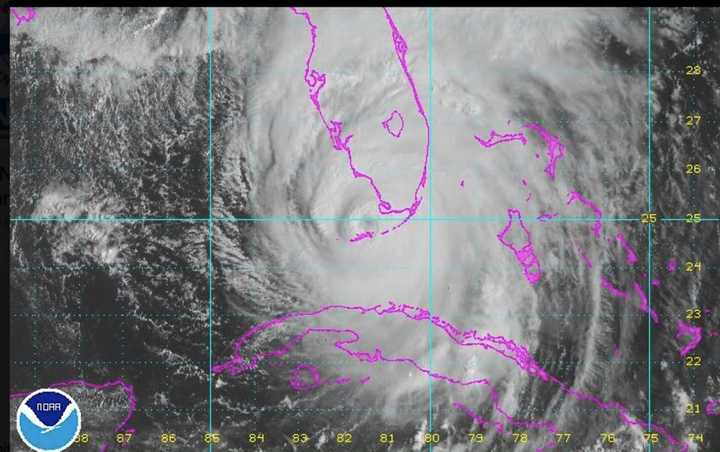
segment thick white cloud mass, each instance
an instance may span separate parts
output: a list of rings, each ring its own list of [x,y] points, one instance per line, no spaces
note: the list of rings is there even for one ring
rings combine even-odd
[[[398,432],[400,450],[420,450],[430,408],[434,430],[446,437],[434,450],[470,450],[467,431],[485,430],[489,450],[534,450],[552,441],[554,431],[576,431],[576,449],[597,447],[601,430],[626,435],[626,444],[641,445],[643,428],[621,417],[625,408],[642,421],[647,403],[645,367],[632,365],[647,358],[643,345],[647,317],[632,284],[648,282],[646,225],[618,220],[636,218],[647,209],[648,117],[647,28],[643,11],[623,9],[532,8],[246,9],[39,9],[35,20],[13,31],[14,99],[20,120],[13,136],[18,174],[38,173],[39,184],[20,178],[25,197],[13,200],[16,213],[39,216],[192,217],[195,224],[49,224],[46,257],[55,266],[106,265],[126,310],[136,316],[137,357],[172,362],[177,389],[147,386],[140,400],[172,407],[205,407],[209,287],[214,298],[213,365],[262,356],[258,367],[239,375],[219,371],[213,381],[216,421],[240,431],[276,427],[284,432],[299,425],[289,412],[302,409],[317,448],[340,428],[373,438],[381,427]],[[294,312],[311,312],[332,304],[369,308],[393,302],[431,311],[436,323],[342,308],[294,319],[255,334],[239,352],[232,341],[257,324]],[[529,240],[517,222],[508,233],[516,254],[496,237],[508,223],[508,208],[521,213],[541,275],[536,284],[522,273],[530,255],[518,249]],[[693,21],[670,12],[658,13],[659,52],[667,54]],[[36,265],[27,234],[18,226],[11,242],[19,263]],[[538,129],[555,136],[565,151],[548,177],[548,143]],[[324,381],[311,391],[292,391],[293,374],[311,383],[314,374],[298,364],[315,366]],[[191,319],[179,326],[152,314],[165,311],[166,302]],[[658,307],[663,319],[682,314],[686,299]],[[174,268],[143,280],[119,269]],[[666,119],[668,147],[684,143],[673,119]],[[484,338],[473,347],[460,346],[455,339],[471,329]],[[507,431],[528,430],[529,443],[510,446]],[[674,117],[685,113],[659,94],[651,110],[676,109]],[[484,140],[520,132],[523,138],[486,147]],[[556,380],[529,375],[526,363],[535,362]],[[617,236],[621,231],[640,259],[632,263]],[[674,393],[676,410],[692,396],[680,386]],[[609,219],[593,231],[594,205]],[[282,345],[309,328],[317,329],[290,348]],[[672,321],[667,319],[661,338],[672,345]],[[706,191],[707,207],[718,205],[713,184]],[[344,350],[334,342],[355,335],[359,338]],[[657,187],[687,187],[668,176]],[[685,438],[682,428],[661,424],[677,438]],[[602,277],[627,298],[612,296]],[[683,253],[675,248],[661,253],[663,260]],[[658,75],[658,91],[673,84]],[[232,439],[223,440],[227,450],[238,450]],[[313,83],[323,84],[318,96],[312,96]],[[449,335],[445,320],[461,331]],[[483,430],[474,422],[482,417],[489,423]],[[400,58],[399,35],[408,49]],[[671,346],[662,359],[678,356]],[[624,408],[600,406],[617,400]],[[37,73],[53,74],[37,82]]]

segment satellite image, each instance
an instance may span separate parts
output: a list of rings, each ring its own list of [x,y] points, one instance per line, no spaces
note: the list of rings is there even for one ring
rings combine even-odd
[[[9,17],[10,204],[9,371],[10,451],[271,451],[720,451],[720,8],[305,8],[175,7],[153,8],[69,8],[11,7]]]

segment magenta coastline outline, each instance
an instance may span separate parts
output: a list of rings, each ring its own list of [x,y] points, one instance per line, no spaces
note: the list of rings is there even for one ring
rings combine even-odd
[[[527,145],[527,140],[522,132],[514,133],[498,134],[495,130],[491,130],[488,140],[483,140],[480,136],[476,135],[474,137],[480,144],[486,148],[490,148],[496,145],[503,143],[514,141],[520,141],[523,145]]]
[[[565,156],[565,146],[561,143],[559,138],[555,136],[538,124],[533,123],[523,125],[523,127],[533,130],[541,136],[545,142],[547,147],[546,154],[548,158],[548,162],[543,172],[545,172],[551,180],[555,180],[557,163]]]
[[[381,191],[371,176],[361,171],[354,165],[352,151],[349,144],[352,134],[343,137],[342,122],[326,118],[319,99],[320,93],[327,80],[327,75],[313,68],[312,61],[317,47],[318,27],[313,23],[309,13],[295,7],[290,7],[291,11],[296,15],[304,18],[309,28],[311,48],[306,60],[304,75],[304,79],[309,91],[309,97],[326,129],[330,137],[334,149],[346,154],[348,165],[354,178],[365,179],[374,193],[378,204],[378,211],[381,215],[398,214],[404,214],[405,218],[397,224],[392,227],[382,231],[379,235],[384,235],[402,226],[414,216],[423,199],[420,195],[420,191],[425,187],[427,180],[428,163],[429,157],[430,131],[429,122],[416,87],[414,80],[408,68],[406,57],[408,48],[406,42],[393,20],[387,8],[383,8],[386,20],[390,28],[396,55],[402,69],[411,92],[418,112],[422,118],[426,131],[425,153],[422,174],[415,189],[412,203],[406,207],[396,208],[383,198]],[[353,242],[374,237],[372,235],[363,235],[362,233],[355,236]]]
[[[582,196],[579,192],[575,191],[571,191],[568,195],[568,199],[566,204],[569,205],[575,201],[578,201],[591,209],[596,219],[591,229],[593,233],[596,237],[600,237],[600,235],[602,228],[602,211],[596,204]]]
[[[385,120],[382,123],[383,128],[392,136],[395,138],[399,138],[401,135],[404,128],[404,120],[401,114],[397,110],[393,110],[389,117]],[[399,128],[393,128],[393,122],[396,117],[399,121]]]
[[[720,416],[720,400],[711,400],[707,402],[707,404],[705,410],[706,415],[711,416]]]
[[[620,243],[622,247],[627,253],[626,262],[631,265],[632,265],[638,262],[638,256],[636,252],[626,239],[623,233],[617,233],[616,240]]]
[[[691,351],[695,349],[701,341],[702,337],[702,328],[690,325],[686,323],[679,319],[676,324],[677,328],[677,332],[675,336],[678,339],[682,338],[685,336],[690,336],[691,339],[680,351],[681,356],[684,357]]]
[[[407,364],[434,379],[460,386],[485,385],[490,389],[495,409],[513,425],[522,425],[545,429],[551,432],[557,431],[553,423],[549,421],[526,422],[516,420],[502,411],[497,404],[498,397],[495,388],[488,379],[461,380],[424,368],[411,357],[386,357],[378,347],[372,352],[351,350],[348,346],[360,341],[360,334],[349,328],[331,328],[309,327],[297,334],[277,349],[258,353],[246,360],[242,355],[242,350],[252,337],[264,331],[293,320],[308,317],[314,317],[331,310],[355,311],[361,314],[374,314],[380,317],[390,314],[402,314],[405,318],[415,321],[429,321],[432,326],[440,328],[455,345],[462,347],[480,347],[510,360],[530,376],[558,386],[567,394],[580,401],[587,401],[603,409],[617,412],[621,421],[629,426],[638,426],[644,429],[658,432],[672,445],[681,447],[681,451],[688,451],[689,445],[673,437],[664,427],[632,418],[627,408],[618,402],[605,402],[594,396],[568,386],[542,369],[525,347],[501,336],[494,336],[488,333],[481,335],[475,330],[462,331],[449,322],[442,319],[438,316],[431,316],[427,310],[407,304],[398,305],[390,300],[386,306],[378,305],[369,307],[346,305],[327,305],[313,311],[298,311],[255,325],[233,342],[233,355],[229,360],[212,366],[212,372],[236,375],[257,369],[260,362],[269,357],[280,357],[286,355],[306,337],[312,334],[341,334],[349,338],[336,340],[333,346],[347,355],[365,363],[400,363]],[[461,403],[455,403],[454,407],[461,410],[483,425],[485,421]],[[557,444],[552,439],[545,447],[553,447]]]
[[[25,15],[18,12],[18,7],[11,7],[10,10],[12,14],[16,20],[16,26],[20,26],[24,23],[28,23],[32,21],[36,17],[36,13],[33,7],[25,7],[26,11]]]
[[[289,386],[297,392],[303,392],[319,388],[321,386],[333,384],[338,385],[344,385],[352,382],[352,377],[346,376],[337,377],[333,380],[323,380],[320,374],[320,369],[310,363],[300,363],[292,371],[291,377],[289,381]],[[307,383],[303,378],[303,373],[311,377],[312,381],[311,383]],[[361,384],[366,384],[371,377],[367,376],[359,380]]]
[[[498,240],[506,247],[512,251],[516,259],[523,269],[523,273],[526,279],[530,284],[535,285],[541,279],[541,270],[539,261],[534,251],[532,240],[530,233],[522,221],[522,215],[518,209],[508,209],[508,222],[504,228],[497,236]],[[505,239],[505,237],[513,225],[516,218],[518,224],[524,235],[526,240],[526,244],[519,248],[514,245]]]
[[[70,380],[52,384],[47,388],[59,389],[78,386],[93,389],[100,391],[117,387],[121,388],[128,398],[128,410],[127,415],[115,429],[113,433],[122,432],[134,433],[136,429],[126,428],[133,414],[137,408],[137,400],[134,391],[133,386],[120,379],[115,380],[100,384],[91,383],[84,380]],[[10,394],[9,400],[24,398],[33,392],[20,392]],[[100,450],[105,451],[109,448],[109,444],[102,444]]]
[[[537,123],[529,123],[522,126],[522,127],[530,129],[536,132],[545,141],[546,145],[547,164],[544,171],[551,180],[554,180],[556,175],[557,163],[565,156],[566,148],[561,142],[559,138],[553,135]],[[476,135],[474,137],[483,147],[489,148],[499,144],[514,141],[520,141],[523,145],[527,145],[527,139],[522,132],[514,133],[498,134],[493,128],[490,132],[488,140],[483,140],[480,136]]]

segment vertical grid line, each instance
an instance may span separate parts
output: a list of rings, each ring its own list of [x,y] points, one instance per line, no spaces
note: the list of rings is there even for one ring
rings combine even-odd
[[[432,389],[432,341],[433,291],[432,263],[433,257],[433,222],[428,220],[428,310],[429,314],[428,327],[428,366],[429,370],[428,377],[428,432],[432,433],[433,428]],[[428,8],[427,12],[428,30],[428,216],[432,218],[432,30],[433,26],[432,21],[432,8]],[[429,451],[432,452],[433,448],[432,441],[429,444]]]
[[[648,326],[647,332],[648,338],[648,362],[647,367],[648,389],[648,432],[651,428],[652,416],[652,407],[651,384],[652,373],[651,372],[652,367],[651,363],[652,353],[652,321],[650,313],[652,312],[652,305],[651,301],[652,291],[652,246],[653,234],[652,225],[648,224],[647,226],[648,244],[647,267],[648,314],[647,318]],[[649,449],[652,450],[651,442],[648,442]]]
[[[652,151],[653,129],[653,107],[652,84],[652,8],[648,6],[647,11],[647,91],[647,125],[648,129],[647,136],[647,203],[648,207],[647,211],[651,212],[653,207],[652,190]],[[652,230],[653,226],[648,222],[647,229],[648,242],[647,267],[647,297],[648,301],[647,330],[648,349],[647,364],[647,429],[651,432],[652,414],[652,321],[651,315],[652,309]],[[652,444],[648,440],[647,450],[652,452]]]
[[[647,195],[648,213],[652,210],[653,205],[652,192],[652,146],[653,124],[653,110],[652,81],[652,9],[648,6],[647,13],[647,84],[648,88],[647,109],[647,125],[648,129],[647,152],[648,159],[647,174]]]
[[[212,20],[213,8],[207,8],[208,58],[208,149],[207,153],[208,165],[208,217],[207,221],[208,235],[208,261],[207,265],[208,273],[208,432],[212,433],[213,429],[212,417],[213,399],[212,354],[213,314],[212,310],[213,304],[213,189],[213,161],[212,118],[213,106],[212,77],[213,45]],[[213,448],[212,441],[208,441],[208,451],[212,452]]]
[[[33,367],[33,383],[34,387],[39,388],[39,374],[38,367],[39,357],[38,353],[37,326],[37,322],[38,314],[33,312],[31,308],[32,322],[31,332],[32,338],[32,345]],[[38,292],[37,283],[33,285],[33,305],[37,310],[38,304]]]

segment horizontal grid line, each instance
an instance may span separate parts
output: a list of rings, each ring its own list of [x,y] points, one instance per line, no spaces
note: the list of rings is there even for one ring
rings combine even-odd
[[[154,266],[146,265],[136,265],[120,263],[109,263],[105,264],[76,266],[71,264],[67,265],[41,266],[29,266],[19,265],[13,267],[13,271],[28,273],[66,273],[111,270],[133,272],[163,272],[161,271],[183,273],[204,272],[206,265],[201,264],[181,266],[177,265],[158,265]],[[235,264],[216,260],[222,266],[223,271],[236,273],[291,270],[299,268],[307,269],[309,262],[301,260],[292,260],[286,265],[270,265],[256,264],[252,262]],[[354,264],[339,264],[332,267],[337,270],[357,270],[363,267],[381,271],[408,270],[420,268],[422,264],[410,265],[377,265],[352,263]],[[617,268],[633,268],[642,267],[643,264],[622,262],[616,263],[615,262],[602,263],[604,267]],[[498,264],[493,263],[491,268],[501,268]],[[515,262],[507,268],[516,268]],[[554,269],[562,268],[562,266],[548,267]],[[475,268],[485,268],[480,265]],[[695,252],[692,257],[697,257]],[[573,269],[576,267],[568,266]]]
[[[175,367],[182,367],[191,364],[201,368],[207,365],[207,360],[196,360],[180,359],[176,362],[146,360],[126,361],[78,360],[41,360],[11,361],[11,365],[20,367],[45,366],[43,367],[56,366],[77,366],[82,367],[105,366],[113,367],[132,366],[149,366],[166,367],[170,368]],[[630,366],[637,365],[645,366],[651,364],[655,366],[672,365],[680,365],[685,366],[686,361],[682,360],[664,360],[654,360],[650,363],[646,360],[609,360],[613,364],[621,364]],[[541,366],[546,367],[555,366],[560,368],[564,368],[576,365],[583,361],[580,359],[569,359],[567,360],[557,360],[537,361]],[[703,366],[710,367],[720,367],[720,362],[709,362],[703,361]]]
[[[205,270],[202,265],[192,266],[151,266],[137,267],[120,264],[108,264],[103,265],[76,267],[71,266],[35,267],[14,266],[12,271],[21,274],[39,273],[44,274],[77,274],[99,272],[107,272],[144,275],[163,274],[187,274],[204,273]],[[307,263],[299,262],[293,265],[277,266],[268,266],[248,264],[244,265],[225,264],[221,262],[217,265],[225,275],[242,274],[262,274],[280,272],[292,272],[301,269],[307,270]],[[336,270],[349,271],[362,271],[366,270],[370,273],[403,272],[418,270],[422,266],[395,266],[391,265],[375,266],[358,264],[354,265],[336,266]],[[617,263],[606,263],[601,266],[610,271],[618,271],[633,268],[642,270],[647,267],[643,264],[631,264],[621,262]],[[489,268],[496,269],[516,269],[516,264],[476,266],[476,269],[481,270]],[[567,265],[548,267],[554,272],[561,272],[565,270],[575,270],[578,266]],[[703,269],[707,271],[720,271],[720,266],[712,265],[703,265]],[[708,255],[702,254],[693,254],[685,259],[702,259]],[[665,268],[663,264],[655,262],[652,267],[658,270]]]
[[[207,222],[209,218],[195,218],[136,217],[52,217],[18,217],[11,218],[11,222],[150,222],[154,221],[165,222]],[[239,222],[336,222],[361,221],[403,221],[407,217],[246,217],[213,217],[212,221]],[[421,222],[426,221],[492,221],[508,222],[508,218],[505,214],[494,216],[437,216],[429,217],[417,216],[408,220]],[[557,217],[551,219],[539,220],[535,218],[523,218],[523,222],[562,222],[566,221],[589,222],[594,222],[599,219],[594,217]],[[607,217],[600,220],[604,222],[640,221],[640,218],[623,218]]]
[[[209,218],[180,217],[176,218],[154,217],[55,217],[16,217],[9,220],[14,223],[44,223],[48,222],[69,223],[134,223],[157,222],[197,223],[207,223]],[[334,222],[348,222],[379,221],[384,222],[403,221],[406,217],[269,217],[212,217],[213,222],[262,222],[273,223]],[[509,220],[507,216],[442,216],[424,217],[411,217],[410,222],[466,222],[470,223],[477,222],[496,222],[505,223]],[[597,221],[610,223],[615,222],[641,222],[640,218],[607,217],[598,219],[594,217],[560,217],[540,220],[536,218],[528,217],[521,221],[529,223],[562,223],[566,222],[591,223]],[[663,222],[686,222],[687,218],[658,218]],[[720,217],[706,217],[695,222],[715,222],[720,221]]]
[[[687,222],[689,221],[685,218],[660,218],[660,221],[671,222]],[[703,222],[707,221],[714,222],[720,221],[720,218],[715,217],[711,217],[709,218],[701,218],[698,222]]]
[[[151,366],[180,367],[191,363],[200,367],[207,364],[207,360],[190,360],[184,359],[177,362],[145,360],[129,360],[125,361],[119,360],[114,361],[92,360],[39,360],[11,361],[12,365],[23,366],[29,366],[42,365],[46,366],[59,365],[100,366],[100,365],[115,366],[123,366],[127,365],[134,366]]]
[[[376,218],[370,217],[348,218],[258,218],[212,217],[212,211],[210,215],[210,221],[232,222],[272,222],[291,223],[314,222],[340,222],[363,221],[400,221],[404,218],[390,218],[386,217]],[[105,222],[126,222],[133,223],[156,222],[171,222],[184,223],[207,222],[209,218],[118,218],[110,219],[104,218],[96,220],[91,218],[85,219],[18,218],[10,221],[17,222],[84,222],[88,223]],[[410,221],[471,222],[507,222],[507,217],[501,216],[499,217],[424,217],[414,218]],[[269,407],[270,410],[284,411],[341,411],[343,407],[293,408],[285,409],[278,407]],[[567,218],[558,218],[542,221],[550,223],[567,222],[589,223],[596,222],[596,218],[571,217]],[[638,222],[640,218],[603,218],[602,222]],[[660,221],[667,222],[684,222],[685,218],[661,218]],[[603,411],[599,408],[591,408],[587,409],[575,408],[580,411]],[[701,222],[712,221],[720,221],[720,218],[702,218]],[[532,218],[522,219],[527,223],[539,221]],[[665,361],[669,363],[683,363],[683,361]],[[347,408],[347,410],[362,410],[362,408]],[[653,407],[652,412],[660,411]],[[645,361],[636,361],[637,365]],[[661,363],[657,360],[654,364]],[[605,72],[616,72],[614,71],[601,71]]]
[[[174,77],[180,75],[199,75],[201,70],[179,68],[153,67],[133,69],[101,68],[86,66],[78,67],[50,68],[46,70],[36,70],[18,75],[16,74],[13,81],[17,83],[30,75],[36,76],[41,75],[96,75],[133,76],[140,78],[153,78],[159,75]],[[589,74],[613,74],[638,76],[646,74],[645,69],[595,68],[590,70],[574,68],[566,68],[558,69],[556,65],[537,65],[529,67],[529,70],[539,70],[546,73],[551,72],[566,74],[575,74],[585,76]],[[350,69],[346,70],[342,69],[336,70],[328,70],[325,74],[342,76],[357,75],[356,71]],[[683,70],[671,69],[663,69],[657,68],[656,73],[669,75],[676,74],[682,74]],[[222,76],[246,76],[246,72],[227,70],[222,72]],[[509,69],[521,67],[510,64],[500,64],[496,65],[502,69]],[[296,74],[296,69],[288,69],[287,74]],[[275,72],[285,74],[284,70]],[[528,66],[521,66],[527,70]]]
[[[118,317],[123,318],[134,318],[139,321],[147,319],[155,319],[170,318],[172,319],[189,317],[193,314],[165,313],[144,313],[76,313],[60,314],[44,313],[40,314],[24,313],[12,313],[11,316],[17,318],[75,318],[79,319],[86,318],[114,318]],[[509,313],[498,315],[491,313],[483,313],[483,317],[496,318],[522,318],[527,317],[550,318],[590,318],[597,315],[594,313],[563,313],[553,314],[549,313],[545,314],[540,313],[534,314],[513,314]],[[250,315],[241,313],[225,312],[226,313],[213,314],[218,317],[235,318],[251,317]],[[628,313],[623,316],[628,317],[646,318],[646,314],[642,313]]]
[[[338,411],[359,412],[385,412],[385,408],[343,406],[323,407],[309,407],[305,408],[297,407],[289,407],[271,406],[245,405],[240,408],[228,407],[213,407],[213,412],[225,412],[231,414],[240,412],[244,410],[251,410],[254,412],[290,412],[294,413],[311,412],[334,412]],[[153,407],[143,408],[137,407],[135,412],[158,413],[168,413],[180,416],[188,415],[188,413],[207,413],[207,407],[201,407],[177,408],[175,407]],[[415,413],[418,408],[414,405],[395,405],[395,412],[402,412]],[[573,411],[586,412],[607,412],[606,408],[598,407],[573,407]],[[666,412],[671,413],[677,411],[674,406],[653,408],[653,412]],[[127,407],[122,406],[120,407],[103,407],[102,409],[109,412],[127,412]],[[642,411],[638,410],[636,415],[632,411],[628,411],[628,415],[636,417],[646,414],[644,408]],[[457,413],[456,409],[439,407],[435,409],[441,411],[446,411],[450,413]],[[94,407],[87,410],[99,409],[98,407]],[[256,431],[256,429],[247,429],[250,431]]]

